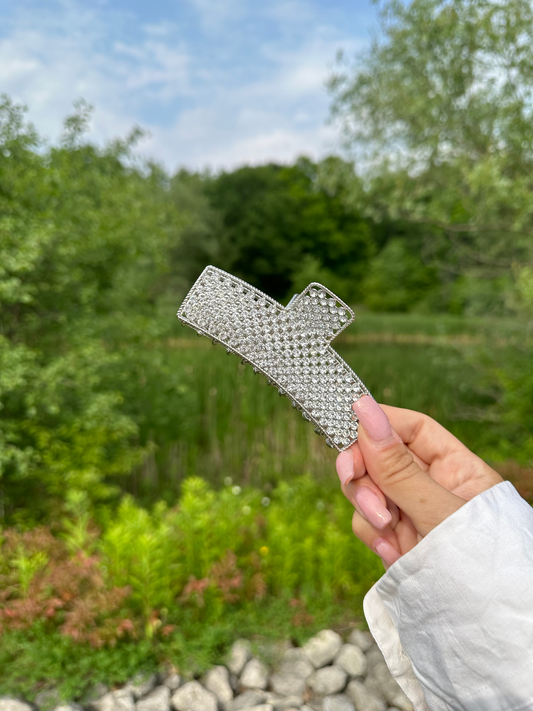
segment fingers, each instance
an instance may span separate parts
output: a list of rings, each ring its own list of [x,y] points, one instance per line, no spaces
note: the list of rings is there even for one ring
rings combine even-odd
[[[369,476],[365,474],[362,478],[348,482],[346,485],[341,485],[341,489],[346,497],[363,517],[373,526],[377,529],[382,529],[389,525],[393,526],[397,523],[399,516],[397,507],[391,502],[393,510],[389,509],[387,499],[373,482]]]
[[[466,502],[442,487],[423,471],[402,439],[393,429],[385,413],[371,396],[363,396],[353,406],[361,424],[358,443],[368,474],[386,497],[390,498],[412,521],[418,532],[424,536],[462,506]],[[437,450],[441,446],[436,442]]]
[[[458,450],[462,451],[467,450],[464,444],[437,422],[427,415],[411,410],[384,405],[380,405],[392,426],[404,443],[408,445],[412,452],[429,465],[437,458],[443,458],[451,451]]]
[[[372,550],[381,557],[384,564],[391,565],[398,560],[401,556],[397,539],[394,533],[390,527],[383,531],[378,531],[366,520],[362,517],[358,511],[355,511],[352,520],[352,529],[354,533],[368,548]]]
[[[338,456],[336,462],[336,468],[341,484],[345,484],[350,480],[362,477],[366,472],[366,468],[359,448],[356,442],[350,448],[341,452]]]

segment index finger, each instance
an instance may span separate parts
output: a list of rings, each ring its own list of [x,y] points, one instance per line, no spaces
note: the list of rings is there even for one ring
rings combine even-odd
[[[432,418],[425,414],[416,411],[385,405],[380,405],[385,412],[393,428],[398,434],[406,445],[427,464],[432,464],[435,460],[443,458],[452,452],[460,450],[469,451],[460,441],[445,428]]]

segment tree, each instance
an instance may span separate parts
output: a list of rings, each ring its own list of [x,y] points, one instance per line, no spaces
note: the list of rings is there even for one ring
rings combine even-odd
[[[288,298],[312,280],[322,280],[347,300],[358,300],[361,296],[360,286],[366,264],[374,252],[372,226],[346,198],[344,181],[328,182],[322,179],[327,167],[324,163],[318,165],[306,159],[300,159],[294,166],[269,165],[243,168],[202,179],[207,203],[197,203],[202,219],[194,221],[184,233],[179,253],[180,264],[186,265],[192,281],[206,264],[212,263],[245,279],[272,296],[281,299]],[[174,193],[182,206],[198,178],[180,173],[173,183]],[[327,159],[343,165],[344,170],[354,170],[338,159]],[[358,181],[352,173],[351,181]]]
[[[381,8],[382,34],[373,43],[368,52],[351,65],[344,63],[330,80],[334,112],[342,121],[348,143],[366,151],[373,167],[368,170],[371,214],[379,218],[403,219],[426,227],[425,259],[437,258],[441,268],[469,280],[496,279],[495,293],[501,303],[508,301],[512,274],[519,274],[522,264],[533,262],[533,132],[533,8],[529,0],[412,0],[408,5],[398,0],[388,0]]]
[[[167,177],[155,166],[132,166],[131,146],[136,134],[98,149],[83,140],[82,133],[87,107],[80,104],[77,115],[68,119],[61,147],[46,147],[25,120],[23,109],[4,96],[0,103],[0,518],[38,517],[61,506],[69,492],[85,490],[94,500],[110,493],[109,478],[128,471],[145,453],[146,438],[142,436],[142,418],[147,404],[128,395],[140,380],[158,377],[164,364],[144,356],[162,330],[156,306],[164,288],[170,246],[178,241],[182,220],[169,198]],[[177,391],[170,408],[181,400]],[[170,375],[166,387],[177,385]]]

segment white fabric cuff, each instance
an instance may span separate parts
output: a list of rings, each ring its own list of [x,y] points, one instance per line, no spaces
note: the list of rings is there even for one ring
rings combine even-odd
[[[365,596],[364,611],[370,630],[383,654],[391,673],[418,711],[516,711],[533,708],[533,509],[519,495],[510,482],[502,482],[475,497],[437,527],[392,566]]]

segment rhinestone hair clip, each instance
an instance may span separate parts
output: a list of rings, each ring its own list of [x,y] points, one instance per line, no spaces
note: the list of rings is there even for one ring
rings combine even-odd
[[[213,266],[207,266],[187,295],[177,314],[179,320],[212,340],[225,346],[228,354],[233,353],[265,376],[270,384],[277,387],[280,394],[291,398],[293,407],[302,411],[303,417],[315,425],[315,432],[324,436],[328,445],[342,451],[357,440],[358,422],[352,408],[353,402],[369,392],[358,377],[330,345],[330,341],[348,326],[354,319],[354,312],[328,289],[317,283],[312,283],[300,294],[295,295],[286,307],[245,282]]]

